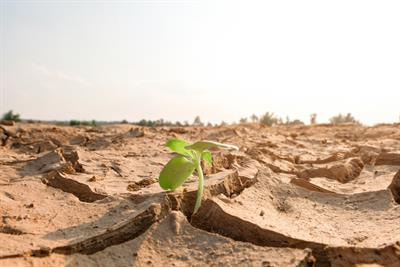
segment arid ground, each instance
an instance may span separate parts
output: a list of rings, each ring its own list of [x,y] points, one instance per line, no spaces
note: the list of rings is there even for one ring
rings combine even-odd
[[[314,266],[400,266],[400,124],[371,126],[341,125],[287,126],[267,127],[256,124],[214,127],[158,128],[145,128],[126,124],[94,127],[72,127],[41,124],[18,124],[0,127],[0,266]],[[192,216],[197,184],[196,175],[174,192],[166,192],[160,188],[157,180],[160,171],[173,154],[163,145],[169,138],[182,138],[189,141],[212,140],[240,146],[240,151],[213,150],[213,167],[205,165],[206,181],[205,195],[199,212]]]

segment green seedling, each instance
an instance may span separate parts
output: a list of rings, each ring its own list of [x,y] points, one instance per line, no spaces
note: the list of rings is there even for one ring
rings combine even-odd
[[[164,189],[173,191],[184,183],[192,173],[196,170],[198,177],[198,189],[193,215],[197,212],[201,205],[204,186],[204,177],[201,165],[201,161],[203,160],[211,165],[212,163],[212,156],[209,149],[216,147],[239,150],[237,146],[210,141],[199,141],[192,144],[180,139],[171,139],[166,144],[166,146],[176,153],[178,154],[167,163],[160,173],[159,180],[160,186]]]

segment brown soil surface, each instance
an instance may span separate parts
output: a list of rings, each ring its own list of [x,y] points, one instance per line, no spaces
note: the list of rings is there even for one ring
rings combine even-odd
[[[0,266],[314,266],[400,266],[400,125],[380,125],[373,127],[353,125],[334,126],[330,125],[265,127],[255,124],[218,127],[146,128],[129,125],[113,125],[98,127],[70,127],[39,124],[0,125]],[[181,138],[191,141],[203,139],[229,143],[240,147],[240,151],[213,150],[214,166],[204,166],[206,177],[203,204],[198,213],[192,216],[198,182],[195,175],[174,192],[166,192],[158,186],[158,174],[173,154],[164,145],[169,138]]]

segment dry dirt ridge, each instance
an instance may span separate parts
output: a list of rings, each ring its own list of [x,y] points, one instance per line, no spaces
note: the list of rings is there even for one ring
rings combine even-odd
[[[42,124],[17,124],[12,126],[0,126],[0,266],[314,266],[400,266],[400,125],[380,125],[373,127],[350,125],[335,126],[329,125],[265,127],[255,124],[219,127],[157,128],[144,128],[128,125],[116,125],[100,127],[60,127]],[[196,177],[191,177],[186,184],[175,192],[164,192],[157,183],[159,172],[172,155],[164,146],[165,141],[176,136],[191,141],[205,139],[234,144],[240,147],[239,152],[213,151],[214,167],[204,166],[207,178],[204,202],[198,213],[191,218],[197,186]]]

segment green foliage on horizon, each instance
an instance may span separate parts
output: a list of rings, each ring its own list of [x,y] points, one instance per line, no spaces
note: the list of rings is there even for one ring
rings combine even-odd
[[[97,126],[98,124],[96,120],[88,121],[72,120],[70,120],[69,125],[72,126]]]
[[[259,120],[260,123],[268,126],[272,126],[279,123],[279,119],[274,113],[266,112]]]
[[[153,120],[149,120],[143,119],[137,122],[133,123],[134,124],[139,126],[156,127],[164,127],[162,126],[171,127],[179,127],[198,126],[203,125],[200,120],[200,124],[198,123],[200,119],[200,118],[198,115],[195,119],[193,124],[191,125],[187,122],[189,121],[185,121],[182,123],[179,121],[173,122],[164,120],[164,119]]]
[[[20,114],[15,113],[14,114],[12,110],[9,110],[7,113],[3,114],[2,119],[3,120],[10,121],[19,122],[21,121],[20,116]]]
[[[351,113],[346,114],[348,115],[342,115],[340,112],[338,115],[334,116],[329,119],[330,123],[335,124],[342,124],[349,123],[356,124],[360,124],[360,122],[353,117]]]

